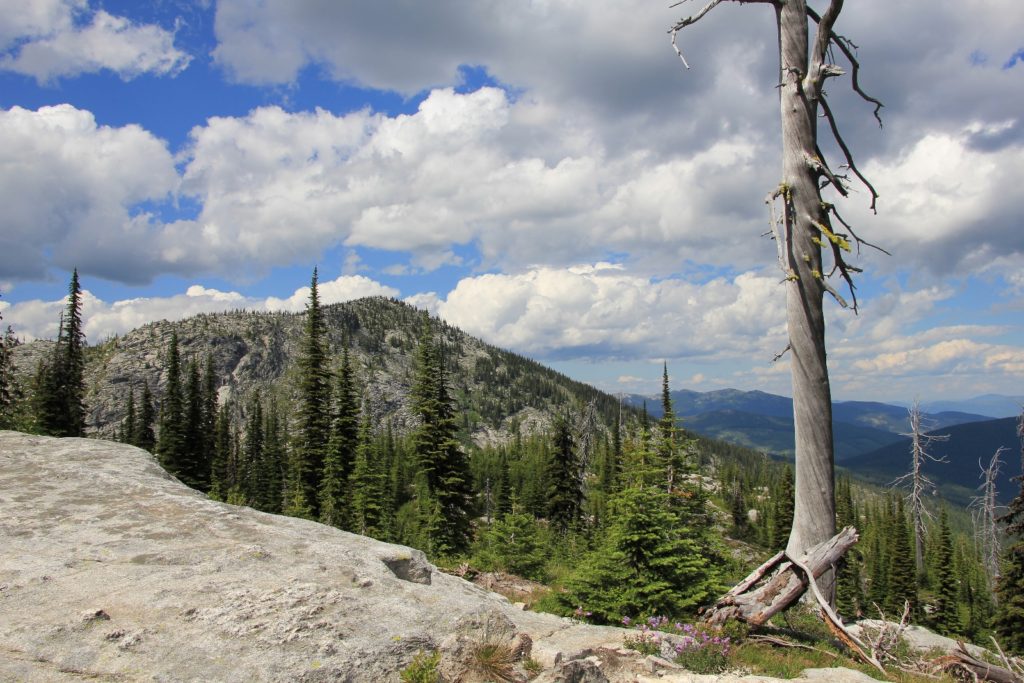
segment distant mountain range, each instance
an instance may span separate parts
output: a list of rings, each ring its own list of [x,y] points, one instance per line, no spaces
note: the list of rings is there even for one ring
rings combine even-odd
[[[792,398],[761,392],[725,389],[708,392],[682,390],[672,391],[673,409],[680,418],[684,427],[700,434],[784,457],[792,457],[794,452],[793,439]],[[833,403],[833,423],[837,461],[842,462],[900,441],[909,429],[907,407],[878,402],[848,401]],[[940,429],[961,424],[990,420],[987,414],[945,410],[925,413],[926,424],[931,428]],[[628,394],[623,400],[636,408],[646,404],[649,415],[658,419],[662,413],[660,398]],[[1014,397],[1000,397],[1011,402]]]
[[[929,449],[930,455],[948,462],[926,462],[922,470],[938,487],[940,496],[952,502],[967,505],[978,493],[982,464],[987,466],[998,448],[1007,448],[1001,458],[1003,464],[996,482],[999,502],[1006,505],[1021,488],[1011,479],[1021,474],[1022,466],[1021,442],[1017,434],[1018,418],[1010,417],[953,426],[931,432],[949,436],[946,441],[933,441]],[[911,441],[908,437],[871,452],[843,461],[842,466],[859,478],[880,485],[886,485],[907,472],[910,466]]]

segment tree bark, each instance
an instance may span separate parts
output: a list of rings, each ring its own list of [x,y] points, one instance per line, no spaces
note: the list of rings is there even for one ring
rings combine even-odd
[[[781,61],[780,101],[783,144],[783,200],[786,204],[784,221],[786,234],[784,258],[789,271],[786,285],[787,305],[787,323],[790,340],[795,437],[795,487],[794,520],[787,546],[787,554],[797,557],[835,534],[834,468],[831,395],[826,359],[823,299],[824,294],[819,225],[829,224],[818,185],[819,174],[810,162],[817,158],[817,90],[820,84],[809,78],[808,18],[805,0],[786,0],[776,5]],[[818,585],[830,601],[834,598],[834,572],[825,571]],[[809,66],[819,72],[821,63]]]

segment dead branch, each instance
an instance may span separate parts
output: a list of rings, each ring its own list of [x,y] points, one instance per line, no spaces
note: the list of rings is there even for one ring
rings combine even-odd
[[[987,468],[982,466],[979,458],[982,482],[979,487],[981,494],[973,498],[969,506],[973,511],[972,517],[975,527],[975,536],[982,549],[984,564],[989,581],[993,582],[999,575],[999,559],[1001,555],[1001,537],[997,523],[997,498],[996,481],[1002,466],[1001,454],[1008,449],[1000,446],[993,455]]]
[[[677,44],[677,34],[682,29],[697,22],[724,0],[710,0],[700,11],[695,14],[685,18],[676,23],[668,32],[671,36],[671,44],[674,50],[686,69],[691,68]],[[732,2],[737,2],[741,4],[751,4],[755,3],[766,4],[777,4],[777,0],[728,0]],[[682,0],[672,4],[671,7],[678,6],[687,0]]]
[[[759,642],[764,642],[779,647],[804,649],[821,653],[826,655],[834,659],[839,656],[832,652],[804,644],[790,641],[780,638],[763,634],[748,635],[748,640]]]
[[[818,100],[821,106],[826,119],[829,124],[834,139],[844,155],[848,168],[853,172],[869,191],[871,195],[871,202],[870,207],[873,212],[877,214],[876,202],[879,196],[874,187],[860,171],[857,167],[852,154],[847,145],[839,130],[833,114],[827,102],[827,98],[821,96]],[[842,196],[847,196],[844,191]]]
[[[874,115],[881,128],[883,123],[879,112],[884,105],[881,101],[865,93],[859,83],[860,64],[853,53],[857,47],[850,39],[835,33],[830,27],[829,34],[831,45],[837,46],[851,64],[851,81],[852,89],[864,100],[874,105]],[[820,26],[823,19],[812,7],[807,6],[807,15]]]
[[[883,676],[887,675],[884,669],[877,659],[865,651],[865,645],[844,627],[841,620],[824,598],[819,589],[810,569],[800,561],[790,558],[791,562],[803,572],[808,579],[808,584],[821,609],[822,618],[833,634],[849,649],[857,654],[861,659],[877,668]]]
[[[958,640],[956,649],[951,653],[932,660],[933,664],[945,671],[950,673],[961,672],[966,673],[977,680],[991,681],[995,683],[1024,683],[1024,677],[1009,669],[988,663],[976,658],[968,652],[962,642]]]

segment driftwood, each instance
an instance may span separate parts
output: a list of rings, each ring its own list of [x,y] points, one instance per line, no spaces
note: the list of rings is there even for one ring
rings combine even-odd
[[[795,563],[782,552],[778,553],[755,570],[751,574],[722,597],[704,613],[704,620],[711,624],[721,624],[730,619],[737,619],[753,625],[761,625],[767,622],[771,617],[787,608],[803,594],[809,583],[806,573],[801,568],[805,568],[816,578],[829,571],[858,539],[857,531],[852,527],[846,527],[832,538],[812,548]],[[759,586],[756,585],[774,571],[775,573]]]
[[[955,675],[960,673],[962,678],[977,681],[990,681],[994,683],[1024,683],[1024,678],[1013,670],[992,664],[979,659],[970,654],[964,646],[962,642],[958,642],[958,648],[949,654],[937,658],[931,662],[945,671]]]

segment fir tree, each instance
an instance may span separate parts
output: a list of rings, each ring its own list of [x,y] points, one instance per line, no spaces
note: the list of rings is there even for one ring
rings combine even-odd
[[[359,534],[380,538],[386,537],[388,530],[388,521],[391,511],[388,501],[387,478],[382,466],[381,460],[374,444],[368,415],[364,415],[359,431],[355,463],[349,479],[348,489],[351,493],[351,531]]]
[[[199,365],[194,359],[187,364],[184,405],[184,469],[181,477],[183,482],[196,490],[207,491],[209,487],[209,472],[210,468],[209,453],[205,450],[208,440],[206,433],[206,421],[204,416],[205,398]]]
[[[268,408],[265,412],[264,441],[263,457],[260,466],[258,497],[261,510],[277,513],[282,511],[283,484],[287,462],[287,433],[276,398],[271,397]]]
[[[225,500],[229,491],[234,483],[230,475],[229,464],[232,449],[231,442],[231,422],[228,404],[226,404],[221,406],[217,414],[211,471],[211,487],[209,497],[215,500]]]
[[[66,308],[61,318],[57,343],[48,362],[41,364],[36,379],[36,419],[41,432],[55,436],[70,436],[75,437],[84,435],[85,415],[84,353],[85,341],[81,318],[82,294],[76,268],[72,274]]]
[[[502,570],[520,577],[536,581],[544,581],[546,577],[545,566],[550,553],[542,535],[542,530],[533,516],[522,512],[513,500],[511,511],[500,516],[484,534],[482,551],[479,556],[481,563],[493,569]]]
[[[792,468],[787,464],[783,469],[780,482],[773,494],[773,519],[771,537],[771,546],[775,549],[784,549],[788,539],[793,522],[794,504],[794,485]]]
[[[307,511],[299,516],[318,515],[318,494],[324,461],[330,436],[330,383],[326,331],[318,293],[318,270],[314,268],[310,289],[310,297],[307,305],[303,339],[299,363],[299,432],[288,475],[299,479],[289,483],[289,500],[285,509]]]
[[[889,548],[887,553],[888,565],[887,579],[888,592],[885,598],[885,608],[893,615],[901,614],[905,603],[909,602],[912,614],[916,613],[918,600],[917,595],[917,574],[912,543],[902,498],[899,497],[890,521]]]
[[[566,416],[562,415],[556,419],[553,429],[551,454],[548,466],[548,483],[546,515],[552,527],[563,534],[575,527],[580,515],[583,498],[582,483],[579,478],[579,466],[577,461],[574,440],[571,427]]]
[[[944,635],[951,635],[963,633],[958,608],[958,578],[954,565],[952,538],[946,508],[943,507],[940,514],[939,539],[935,565],[933,571],[936,578],[936,600],[931,617],[935,630]]]
[[[660,486],[629,487],[613,498],[611,522],[597,549],[589,555],[566,582],[566,592],[558,598],[568,608],[583,607],[597,622],[618,623],[626,616],[672,615],[677,616],[695,612],[697,607],[713,598],[718,590],[716,573],[685,529],[681,528],[678,516],[669,510],[667,493]]]
[[[170,473],[180,477],[188,468],[185,428],[185,407],[181,376],[181,364],[177,332],[172,332],[165,363],[166,385],[160,407],[159,428],[159,436],[157,444],[157,451],[162,464]]]
[[[263,463],[264,453],[264,419],[262,399],[259,390],[255,390],[251,399],[245,422],[245,444],[243,454],[244,470],[240,478],[242,483],[241,488],[248,504],[259,509],[263,509],[262,501],[259,494],[264,492],[265,482],[261,480],[264,473]]]
[[[420,423],[413,436],[414,447],[419,468],[425,479],[428,493],[418,492],[422,522],[435,519],[435,512],[429,509],[432,500],[440,517],[437,527],[437,537],[430,545],[442,555],[459,553],[467,549],[471,539],[470,511],[471,478],[467,460],[456,438],[457,424],[454,415],[454,404],[448,390],[443,360],[439,349],[433,341],[429,320],[425,317],[417,357],[417,372],[412,394],[413,406]]]
[[[318,495],[321,522],[341,528],[349,528],[346,523],[346,514],[348,506],[348,481],[353,469],[353,463],[359,440],[359,409],[353,369],[351,363],[347,339],[342,354],[342,363],[339,371],[335,399],[335,408],[330,439],[323,467]]]
[[[1001,576],[997,579],[996,592],[998,600],[993,625],[1003,647],[1016,654],[1024,656],[1024,471],[1017,479],[1021,485],[1019,493],[1011,502],[1006,513],[998,520],[1005,524],[1007,536],[1017,539],[1004,551]],[[1017,431],[1024,441],[1024,414]],[[1024,444],[1022,444],[1022,469],[1024,469]]]

